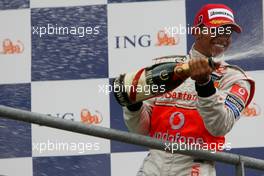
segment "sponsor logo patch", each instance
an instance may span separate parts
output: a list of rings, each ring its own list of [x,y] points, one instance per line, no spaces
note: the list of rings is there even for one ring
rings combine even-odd
[[[239,117],[241,112],[243,111],[244,107],[243,103],[240,101],[242,100],[240,100],[234,96],[230,95],[227,95],[225,102],[225,105],[229,107],[233,112],[235,116],[235,118],[238,118]]]
[[[236,108],[240,111],[238,112],[242,112],[242,111],[244,108],[244,106],[241,101],[237,98],[233,96],[229,95],[226,97],[226,101],[228,101],[234,105],[236,106]]]
[[[245,103],[248,97],[248,93],[246,89],[246,88],[239,86],[241,85],[236,84],[234,85],[233,85],[230,91],[230,92],[242,100],[243,100],[244,104]]]
[[[208,10],[208,15],[209,19],[220,17],[223,17],[231,19],[233,22],[234,18],[233,13],[230,11],[226,9],[220,8],[216,8],[214,9]]]
[[[240,112],[239,111],[235,105],[228,101],[225,101],[225,105],[229,107],[233,112],[236,119],[240,116]]]
[[[215,20],[211,20],[210,23],[211,24],[223,24],[230,23],[230,21],[226,20],[219,20],[213,19]]]

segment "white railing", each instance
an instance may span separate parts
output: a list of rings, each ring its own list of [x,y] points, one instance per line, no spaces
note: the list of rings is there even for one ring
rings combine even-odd
[[[0,114],[1,118],[5,118],[10,119],[32,123],[50,127],[79,133],[98,137],[102,138],[115,140],[127,143],[143,146],[154,149],[163,150],[170,152],[168,146],[173,146],[173,143],[168,142],[164,143],[160,140],[156,139],[146,136],[113,129],[98,126],[83,124],[79,122],[74,122],[67,120],[60,119],[55,117],[49,116],[43,114],[26,111],[4,106],[0,106]],[[241,155],[222,152],[218,152],[214,153],[208,151],[202,150],[186,149],[188,150],[181,150],[181,147],[177,147],[176,149],[173,149],[173,153],[177,153],[196,157],[207,160],[222,162],[234,165],[236,166],[236,176],[245,176],[245,168],[249,168],[256,169],[264,171],[264,160],[254,158]],[[180,145],[186,145],[184,144],[177,144]]]

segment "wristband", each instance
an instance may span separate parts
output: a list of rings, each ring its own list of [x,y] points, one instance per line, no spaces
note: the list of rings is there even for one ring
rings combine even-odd
[[[199,97],[208,97],[216,93],[216,87],[215,89],[214,84],[212,80],[210,78],[210,81],[206,84],[200,85],[196,83],[195,84],[195,88]]]
[[[138,102],[138,103],[127,106],[128,110],[133,111],[131,112],[136,111],[140,110],[141,106],[142,108],[143,103],[142,102]]]

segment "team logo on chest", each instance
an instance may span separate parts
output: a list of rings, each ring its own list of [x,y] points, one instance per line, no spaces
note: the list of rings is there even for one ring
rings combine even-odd
[[[182,128],[182,126],[183,126],[185,122],[185,118],[183,114],[184,113],[179,112],[175,112],[171,114],[169,121],[172,129],[175,130]]]

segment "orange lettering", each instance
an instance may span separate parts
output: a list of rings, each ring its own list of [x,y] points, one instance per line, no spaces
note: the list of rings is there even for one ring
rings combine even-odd
[[[175,92],[173,92],[172,98],[177,98],[177,93]]]
[[[23,43],[19,40],[18,39],[17,44],[13,44],[13,42],[9,39],[5,39],[2,44],[2,50],[4,50],[0,53],[7,54],[15,54],[22,53],[24,51],[24,47]]]
[[[176,45],[178,43],[178,39],[176,42],[176,38],[172,37],[169,37],[166,33],[166,32],[162,30],[158,32],[157,37],[158,43],[155,45],[160,46],[165,45],[163,46]]]
[[[200,165],[198,164],[196,164],[192,166],[191,176],[199,176],[200,174]]]

